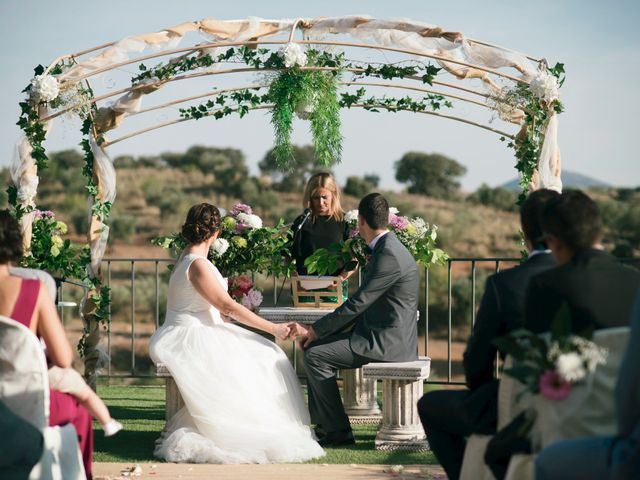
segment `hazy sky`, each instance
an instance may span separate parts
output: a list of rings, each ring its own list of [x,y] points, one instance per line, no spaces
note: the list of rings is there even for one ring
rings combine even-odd
[[[205,18],[233,19],[250,17],[286,18],[364,14],[379,18],[409,18],[422,21],[549,60],[550,65],[558,61],[565,63],[568,78],[560,94],[567,110],[560,117],[559,138],[564,168],[586,174],[615,185],[632,186],[640,185],[639,149],[640,121],[636,111],[640,105],[640,28],[640,2],[632,0],[552,0],[526,1],[467,0],[454,2],[425,0],[361,1],[261,1],[147,0],[98,2],[71,0],[55,2],[40,0],[0,0],[0,29],[3,33],[0,99],[0,167],[8,164],[13,154],[13,146],[20,133],[16,124],[23,87],[31,80],[34,65],[50,63],[55,57],[134,34],[151,32],[183,22]],[[333,169],[342,184],[348,175],[374,172],[381,176],[384,188],[396,188],[393,163],[409,150],[440,152],[457,160],[469,168],[462,185],[469,191],[484,182],[496,186],[515,176],[513,153],[493,134],[469,126],[424,115],[343,111],[344,156],[342,164]],[[113,157],[122,154],[152,154],[167,150],[182,151],[192,144],[242,148],[253,173],[257,173],[257,163],[271,146],[273,138],[268,116],[255,112],[244,119],[207,120],[170,127],[113,146],[108,152]],[[74,124],[57,122],[45,146],[51,151],[76,147],[79,138]],[[310,138],[303,121],[295,125],[294,143],[308,143]]]

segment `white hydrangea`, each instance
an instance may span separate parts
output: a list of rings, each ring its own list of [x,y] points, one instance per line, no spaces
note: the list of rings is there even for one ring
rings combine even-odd
[[[400,212],[399,211],[396,207],[390,207],[389,209],[389,213],[392,214],[396,215]]]
[[[45,102],[49,102],[55,99],[58,95],[60,90],[56,78],[50,75],[37,75],[31,81],[31,88],[32,96],[38,101]]]
[[[253,229],[257,229],[262,227],[262,221],[260,217],[256,215],[243,213],[241,212],[236,217],[238,221],[243,223]]]
[[[575,352],[563,353],[557,358],[555,366],[558,373],[566,382],[576,382],[584,378],[587,373],[580,355]]]
[[[530,82],[530,89],[533,95],[546,102],[549,103],[559,98],[559,85],[556,77],[547,72],[539,72],[537,76]]]
[[[345,217],[345,221],[349,223],[353,222],[357,222],[358,216],[358,209],[354,209],[347,212],[346,211]]]
[[[288,43],[285,47],[280,50],[280,54],[284,57],[285,65],[286,68],[290,68],[296,65],[303,66],[307,65],[307,56],[301,45],[297,43]]]
[[[417,217],[410,220],[410,224],[415,228],[417,237],[421,237],[423,236],[427,233],[428,227],[428,226],[424,220],[424,219]]]
[[[214,242],[211,248],[215,255],[219,257],[223,255],[227,250],[229,247],[229,243],[226,239],[222,238],[217,238]]]

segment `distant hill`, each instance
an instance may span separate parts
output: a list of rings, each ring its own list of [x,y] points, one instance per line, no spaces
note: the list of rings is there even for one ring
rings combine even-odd
[[[562,184],[563,182],[563,188],[580,188],[582,189],[594,187],[598,187],[607,188],[612,186],[609,184],[585,175],[576,172],[568,171],[563,171],[561,174]],[[501,186],[510,190],[519,190],[518,180],[516,178],[502,185]]]

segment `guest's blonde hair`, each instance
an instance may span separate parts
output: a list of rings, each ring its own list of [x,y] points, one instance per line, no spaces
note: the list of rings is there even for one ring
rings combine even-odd
[[[331,174],[327,172],[320,172],[311,176],[307,182],[304,193],[303,200],[303,208],[310,208],[311,204],[311,197],[321,188],[328,190],[332,193],[332,200],[330,212],[330,216],[337,221],[342,221],[344,216],[344,212],[341,206],[341,196],[339,188]]]

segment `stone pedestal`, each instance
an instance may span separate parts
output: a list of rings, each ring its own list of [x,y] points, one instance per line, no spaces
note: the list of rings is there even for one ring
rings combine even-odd
[[[375,448],[379,450],[428,450],[429,446],[417,412],[417,403],[423,393],[423,380],[429,376],[430,360],[427,356],[414,362],[392,363],[376,363],[363,366],[363,378],[375,378],[383,380],[383,416],[382,423],[375,440]]]
[[[379,423],[382,417],[380,408],[377,401],[376,379],[368,378],[364,378],[362,368],[356,369],[342,370],[341,373],[343,380],[343,401],[345,410],[352,424],[375,423]]]

